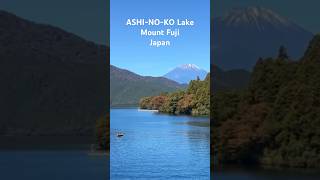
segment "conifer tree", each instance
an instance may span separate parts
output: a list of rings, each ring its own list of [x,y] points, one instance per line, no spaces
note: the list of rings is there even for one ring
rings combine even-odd
[[[278,58],[281,59],[289,59],[289,57],[287,53],[287,49],[283,46],[280,46],[278,53]]]

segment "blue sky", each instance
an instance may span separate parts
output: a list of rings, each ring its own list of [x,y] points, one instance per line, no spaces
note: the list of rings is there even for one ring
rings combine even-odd
[[[17,14],[17,15],[40,23],[44,23],[60,27],[68,31],[79,35],[84,38],[98,43],[109,44],[109,0],[96,0],[92,1],[88,0],[56,0],[52,1],[44,0],[1,0],[0,4],[0,9],[8,11]],[[315,33],[320,33],[320,26],[319,19],[320,13],[319,9],[320,5],[320,0],[309,0],[305,1],[301,0],[212,0],[211,6],[213,16],[219,16],[223,14],[234,7],[260,6],[269,8],[288,18],[307,29]],[[190,14],[194,14],[199,13],[199,17],[204,12],[201,10],[209,4],[208,0],[183,0],[161,1],[159,4],[152,0],[146,1],[142,1],[149,3],[150,9],[138,8],[137,10],[131,9],[132,5],[132,1],[137,2],[140,0],[119,0],[118,6],[122,12],[131,10],[133,12],[141,11],[153,13],[152,10],[156,10],[160,3],[163,8],[166,12],[160,13],[163,14],[168,15],[169,10],[174,12],[174,8],[189,11]],[[175,6],[168,6],[176,1]],[[122,4],[124,3],[130,3],[130,5]],[[204,4],[195,4],[200,2]],[[192,3],[195,5],[187,5]],[[196,7],[193,10],[192,6]],[[118,0],[111,0],[116,2]]]
[[[110,36],[111,55],[110,60],[112,65],[129,70],[141,75],[158,76],[162,76],[170,70],[179,65],[192,63],[208,71],[210,68],[210,11],[210,0],[184,0],[186,1],[170,0],[153,1],[147,0],[111,0],[111,13],[110,17],[111,27]],[[196,22],[194,27],[180,28],[180,37],[175,39],[171,39],[171,46],[157,48],[148,46],[150,37],[144,38],[140,36],[140,31],[141,27],[129,27],[125,25],[127,18],[160,18],[158,19],[167,18],[192,19]],[[146,26],[143,28],[156,29],[166,29],[169,27],[160,26],[154,27]],[[166,36],[159,39],[167,40]]]

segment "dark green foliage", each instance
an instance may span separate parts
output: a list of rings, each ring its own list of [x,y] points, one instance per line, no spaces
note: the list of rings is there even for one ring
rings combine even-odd
[[[317,35],[311,42],[307,51],[301,61],[296,62],[285,60],[281,57],[274,59],[267,59],[258,61],[253,71],[251,81],[249,87],[242,92],[215,93],[213,97],[212,118],[213,116],[212,131],[213,140],[212,148],[214,148],[215,157],[221,163],[257,163],[267,165],[311,168],[320,167],[320,65],[319,61],[320,43],[320,39]]]
[[[281,59],[288,59],[289,57],[287,53],[287,49],[283,46],[282,45],[279,49],[279,51],[278,58]]]
[[[185,93],[184,91],[179,91],[171,93],[167,96],[167,97],[166,101],[160,106],[158,110],[161,112],[163,112],[172,114],[176,114],[183,113],[179,107],[178,104],[184,97]]]
[[[218,91],[233,90],[245,89],[247,87],[250,80],[250,72],[245,70],[239,69],[229,70],[225,71],[214,65],[211,65],[212,73],[212,79],[214,83],[211,84],[211,88],[214,92]]]
[[[197,115],[195,116],[201,115],[208,116],[210,112],[209,113],[210,107],[210,75],[208,74],[204,81],[198,80],[191,81],[186,91],[181,90],[171,93],[167,94],[163,94],[159,96],[145,97],[140,100],[140,108],[145,109],[155,109],[165,113],[176,114],[182,114]]]
[[[189,84],[194,84],[192,83],[196,84],[192,86],[190,85],[190,88],[188,88],[187,92],[189,92],[189,94],[193,94],[192,103],[193,107],[192,108],[192,114],[195,115],[209,115],[210,113],[210,74],[208,74],[203,82],[198,80],[196,81],[191,81],[191,83]]]
[[[218,121],[221,121],[226,120],[230,118],[236,113],[238,109],[238,105],[240,100],[240,96],[239,93],[235,92],[228,91],[224,92],[219,92],[213,96],[212,97],[212,106],[215,108],[211,108],[211,113],[212,113],[215,120],[214,126],[215,125],[219,125],[222,123]]]

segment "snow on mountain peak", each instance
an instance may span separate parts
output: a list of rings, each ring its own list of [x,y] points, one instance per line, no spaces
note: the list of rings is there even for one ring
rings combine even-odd
[[[207,75],[207,71],[203,69],[200,68],[194,64],[184,64],[178,67],[177,67],[166,74],[165,73],[164,77],[172,80],[182,84],[188,84],[191,80],[195,80],[199,77],[202,81],[206,76]]]
[[[180,68],[185,69],[191,69],[200,70],[200,69],[197,65],[193,64],[183,64],[185,65],[181,65]]]
[[[274,26],[280,26],[278,25],[285,26],[292,26],[292,24],[288,19],[283,17],[279,15],[273,11],[272,10],[261,7],[249,7],[245,8],[235,8],[228,13],[227,15],[222,18],[228,25],[237,26],[237,25],[245,23],[250,24],[255,24],[259,29],[263,29],[264,27],[264,22],[270,24]]]

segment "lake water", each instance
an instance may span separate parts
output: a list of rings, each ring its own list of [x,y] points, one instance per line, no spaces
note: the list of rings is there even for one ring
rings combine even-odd
[[[56,150],[52,151],[48,150],[24,150],[14,151],[0,151],[0,179],[7,180],[61,180],[104,180],[108,179],[109,175],[109,162],[107,156],[89,156],[87,151],[76,151],[72,150],[60,151]]]
[[[225,168],[222,170],[216,171],[212,173],[212,175],[211,179],[220,180],[235,180],[233,179],[240,180],[319,180],[320,178],[320,172],[315,170],[297,169],[288,169],[262,168],[258,168],[232,167],[233,168],[228,167],[230,168]]]
[[[154,112],[140,111],[137,109],[111,109],[110,154],[110,173],[111,179],[182,179],[210,179],[210,131],[208,127],[189,125],[190,122],[207,122],[208,118],[199,118],[187,116],[173,116]],[[123,137],[120,138],[115,135],[119,131],[125,133]]]

